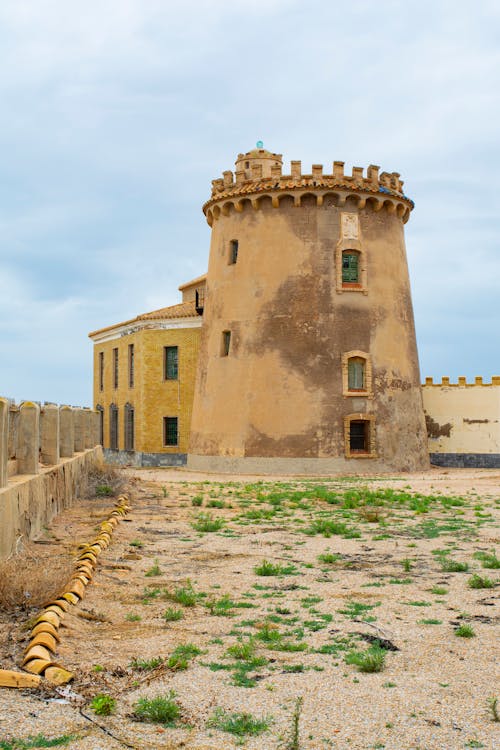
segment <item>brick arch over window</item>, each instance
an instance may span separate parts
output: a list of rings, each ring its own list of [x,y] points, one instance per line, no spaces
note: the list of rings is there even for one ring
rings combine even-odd
[[[345,457],[350,459],[359,458],[376,458],[376,422],[374,414],[360,413],[354,413],[344,416],[344,431]]]
[[[371,356],[366,352],[359,350],[353,350],[342,354],[342,373],[343,395],[347,397],[373,397],[373,381]]]

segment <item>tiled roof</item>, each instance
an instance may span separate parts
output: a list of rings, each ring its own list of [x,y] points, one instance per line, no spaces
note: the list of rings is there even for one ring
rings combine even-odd
[[[131,325],[140,321],[148,320],[179,319],[193,317],[198,317],[195,307],[195,300],[190,301],[166,307],[146,313],[141,314],[134,318],[93,331],[88,334],[91,338],[95,335],[109,331],[122,326]]]

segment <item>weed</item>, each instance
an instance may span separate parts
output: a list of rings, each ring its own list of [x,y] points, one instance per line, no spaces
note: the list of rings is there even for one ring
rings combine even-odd
[[[492,580],[485,576],[481,576],[477,574],[473,574],[469,579],[467,583],[468,583],[469,588],[476,589],[481,589],[492,588],[496,585]]]
[[[225,501],[213,499],[207,502],[207,507],[212,508],[222,509],[226,507],[226,505]]]
[[[175,699],[176,693],[172,690],[165,696],[158,696],[152,699],[142,698],[138,700],[134,707],[134,715],[136,719],[143,722],[158,723],[167,726],[173,726],[181,713],[181,709],[178,703]]]
[[[123,488],[125,480],[123,474],[117,469],[110,467],[102,468],[96,467],[87,472],[85,487],[83,493],[84,497],[88,499],[92,499],[96,497],[102,497],[117,496]]]
[[[165,598],[188,607],[195,606],[201,595],[194,590],[190,581],[188,581],[186,586],[177,588],[172,592],[165,592]]]
[[[155,669],[163,663],[163,659],[160,657],[154,657],[149,660],[144,660],[135,658],[130,662],[129,666],[133,669],[137,671],[145,671],[143,672],[151,671]]]
[[[303,704],[303,697],[299,696],[296,700],[292,717],[292,723],[290,737],[285,750],[300,750],[300,717]]]
[[[203,503],[203,497],[200,495],[196,495],[198,496],[193,497],[191,501],[192,506],[197,507],[201,507]]]
[[[142,541],[138,540],[133,540],[130,542],[130,546],[141,549],[144,546]]]
[[[159,576],[163,573],[162,572],[159,566],[158,561],[156,558],[152,567],[145,572],[145,576],[148,577],[155,577]]]
[[[425,607],[432,606],[432,603],[430,602],[420,600],[417,600],[413,601],[405,602],[408,606],[421,607]]]
[[[178,671],[188,669],[189,661],[196,656],[202,653],[200,648],[193,644],[189,643],[177,646],[167,661],[167,666],[171,669]]]
[[[441,559],[441,565],[443,572],[467,572],[469,568],[468,563],[447,559]]]
[[[92,671],[99,673],[105,671],[105,669],[102,665],[98,664],[95,664],[94,666],[93,664]]]
[[[77,737],[74,735],[62,735],[58,737],[50,739],[39,733],[37,736],[30,736],[25,739],[19,739],[13,738],[9,740],[0,740],[0,750],[30,750],[33,748],[48,748],[67,745]]]
[[[298,571],[294,565],[288,565],[275,564],[267,560],[263,560],[260,564],[254,567],[254,574],[261,576],[271,576],[292,575],[296,575]]]
[[[442,621],[438,619],[432,618],[425,618],[418,621],[419,624],[430,625],[438,625],[442,624]]]
[[[401,562],[404,571],[409,573],[413,566],[413,562],[412,560],[408,558],[404,558]]]
[[[212,532],[219,531],[223,527],[225,523],[224,519],[220,518],[215,518],[209,513],[200,513],[197,517],[196,521],[191,524],[192,528],[200,532]]]
[[[386,651],[377,644],[374,644],[364,651],[352,651],[345,656],[345,660],[347,664],[351,664],[356,666],[360,672],[370,673],[373,672],[379,672],[383,670],[385,662]]]
[[[443,596],[447,594],[448,594],[448,590],[446,588],[439,586],[436,585],[430,589],[430,592],[435,595],[439,596]]]
[[[269,728],[271,721],[271,717],[265,717],[258,719],[247,713],[229,713],[219,707],[207,722],[207,726],[211,727],[242,737],[249,735],[256,736],[263,733]]]
[[[138,614],[132,613],[127,613],[125,616],[125,620],[131,622],[136,622],[141,621],[142,617]]]
[[[492,720],[495,722],[500,722],[500,714],[498,708],[498,697],[490,697],[487,702],[488,708],[491,714]]]
[[[380,605],[380,601],[372,605],[362,603],[351,600],[346,604],[345,609],[338,610],[339,613],[342,614],[351,619],[356,619],[363,615],[362,619],[366,621],[371,621],[371,618],[368,620],[364,614],[369,611]]]
[[[100,484],[95,487],[95,495],[98,497],[109,497],[115,494],[113,489],[110,485],[104,484]]]
[[[93,710],[96,715],[105,716],[110,716],[114,711],[116,707],[116,700],[108,694],[102,693],[98,693],[92,700],[89,707]]]
[[[235,603],[228,594],[227,594],[218,599],[211,600],[207,601],[205,605],[208,609],[211,615],[220,616],[231,616],[232,612],[232,609],[236,606]]]
[[[455,628],[454,632],[456,636],[466,638],[472,638],[476,635],[471,625],[466,624],[461,624]]]
[[[476,552],[474,555],[475,558],[480,560],[483,568],[490,569],[500,569],[500,560],[494,552],[490,553],[480,552]]]
[[[168,495],[168,492],[166,486],[162,486],[161,488],[162,492],[162,495],[165,499]]]
[[[338,553],[324,553],[319,555],[318,555],[317,559],[321,562],[328,564],[334,564],[342,559],[342,555]]]
[[[244,643],[240,642],[234,644],[227,649],[226,654],[234,659],[246,661],[252,659],[255,653],[255,643],[251,640]]]
[[[70,563],[65,557],[52,556],[49,562],[41,557],[28,546],[22,554],[0,563],[0,610],[10,611],[19,608],[26,610],[43,606],[46,602],[56,598],[69,578],[72,571]]]
[[[163,617],[167,622],[176,621],[183,619],[184,615],[183,610],[170,607],[164,612]]]

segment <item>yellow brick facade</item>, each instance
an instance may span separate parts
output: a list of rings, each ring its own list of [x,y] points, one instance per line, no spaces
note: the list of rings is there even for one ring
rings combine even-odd
[[[102,442],[104,449],[113,447],[120,451],[133,451],[142,458],[142,454],[148,454],[151,463],[162,454],[166,457],[185,455],[188,449],[195,380],[198,361],[202,309],[199,302],[203,297],[205,276],[181,287],[183,302],[89,334],[94,343],[94,406],[102,415]],[[166,377],[166,347],[177,347],[177,377]],[[177,418],[177,444],[165,445],[165,418]],[[112,446],[111,407],[117,409],[117,445]],[[133,409],[133,441],[130,436],[130,423],[127,443],[126,428],[126,409]],[[133,369],[131,363],[131,351],[133,351]],[[115,360],[117,364],[117,378],[115,371]]]

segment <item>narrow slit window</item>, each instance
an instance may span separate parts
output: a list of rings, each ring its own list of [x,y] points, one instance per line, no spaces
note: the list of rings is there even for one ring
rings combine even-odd
[[[231,240],[229,244],[229,264],[236,264],[238,257],[238,250],[239,244],[238,240]]]
[[[231,332],[229,331],[223,331],[222,336],[222,356],[226,357],[229,355],[231,340]]]
[[[164,379],[169,380],[178,380],[178,346],[169,346],[164,348]]]
[[[342,252],[342,283],[345,284],[355,283],[355,284],[359,283],[359,252],[348,250]]]
[[[99,355],[99,390],[103,392],[104,386],[104,352],[100,352]]]
[[[130,344],[128,347],[128,365],[129,385],[130,389],[134,387],[134,356],[135,358],[134,349],[134,344]]]
[[[164,446],[178,446],[178,417],[164,417],[163,420],[164,442]]]
[[[366,363],[361,357],[348,359],[348,390],[353,391],[362,391],[366,389],[365,367]]]
[[[119,378],[119,363],[118,348],[113,348],[113,385],[116,390],[118,388]]]
[[[99,416],[99,444],[104,447],[104,410],[102,406],[98,404],[96,407],[96,410]]]

